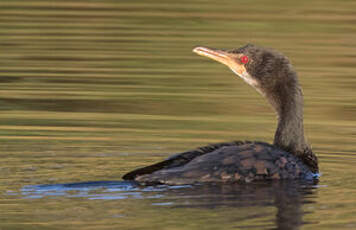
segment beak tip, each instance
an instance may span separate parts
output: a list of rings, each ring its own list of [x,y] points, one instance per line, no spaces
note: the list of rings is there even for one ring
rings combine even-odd
[[[193,48],[192,51],[192,52],[197,53],[200,47],[198,46],[197,46]]]
[[[197,54],[202,55],[203,51],[204,53],[205,48],[201,46],[197,46],[193,48],[192,52],[193,52]]]

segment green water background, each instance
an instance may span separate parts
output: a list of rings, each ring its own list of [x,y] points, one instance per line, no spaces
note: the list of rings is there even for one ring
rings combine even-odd
[[[118,180],[127,171],[162,159],[174,153],[211,143],[232,140],[258,140],[271,142],[276,125],[275,114],[262,97],[224,66],[193,54],[191,50],[196,44],[220,48],[236,48],[248,43],[275,48],[288,56],[298,72],[305,97],[305,127],[308,138],[319,158],[322,175],[319,188],[311,199],[315,203],[302,206],[305,212],[303,229],[356,229],[356,184],[355,173],[356,153],[356,2],[344,0],[290,1],[240,1],[226,0],[216,1],[200,0],[164,1],[152,0],[118,1],[110,0],[98,1],[0,0],[0,229],[69,229],[237,229],[244,227],[254,229],[268,229],[272,226],[276,210],[272,207],[246,207],[240,212],[252,214],[243,221],[234,220],[236,214],[228,208],[211,210],[156,208],[149,199],[127,200],[108,202],[63,198],[32,200],[8,196],[8,192],[18,192],[24,185],[104,180]]]

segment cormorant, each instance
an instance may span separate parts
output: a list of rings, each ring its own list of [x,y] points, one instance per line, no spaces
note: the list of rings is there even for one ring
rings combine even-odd
[[[318,160],[304,136],[303,121],[303,97],[302,90],[298,82],[297,74],[286,56],[274,50],[249,44],[240,48],[226,51],[204,47],[197,47],[192,50],[198,54],[210,58],[227,66],[237,75],[263,95],[272,106],[278,116],[278,126],[274,138],[274,144],[251,141],[237,141],[210,145],[190,151],[177,154],[161,162],[132,171],[122,177],[126,180],[133,180],[141,184],[171,184],[169,185],[215,182],[229,183],[234,182],[249,182],[257,180],[288,179],[311,179],[317,176],[318,170]]]

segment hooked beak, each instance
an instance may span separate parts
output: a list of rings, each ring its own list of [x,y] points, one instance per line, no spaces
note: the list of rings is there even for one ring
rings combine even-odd
[[[205,56],[221,63],[227,66],[236,74],[241,77],[246,73],[246,70],[243,64],[241,64],[237,61],[239,57],[239,55],[226,52],[221,50],[208,48],[206,47],[197,47],[193,49],[193,52],[197,53],[198,55]]]

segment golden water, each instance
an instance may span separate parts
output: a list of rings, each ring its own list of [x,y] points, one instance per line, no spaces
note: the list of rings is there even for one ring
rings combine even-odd
[[[250,194],[219,194],[224,197],[236,198],[222,202],[218,192],[216,199],[207,199],[203,192],[192,189],[160,191],[117,191],[120,197],[110,197],[104,192],[104,199],[90,199],[90,195],[70,196],[71,192],[48,194],[33,198],[24,193],[24,186],[33,185],[108,180],[118,180],[127,171],[162,159],[173,153],[212,143],[233,140],[258,140],[272,142],[275,125],[275,115],[262,97],[222,65],[198,56],[190,52],[194,46],[199,45],[221,48],[236,48],[248,43],[275,48],[288,56],[298,72],[305,96],[305,127],[308,138],[319,158],[322,175],[319,184],[305,195],[298,193],[299,215],[295,227],[305,229],[356,229],[356,201],[356,144],[356,2],[344,0],[289,1],[173,0],[98,1],[0,0],[0,229],[250,229],[285,229],[278,219],[278,206],[270,194],[270,188],[261,189],[262,196],[257,203],[249,203]],[[260,188],[249,188],[255,200]],[[104,191],[94,190],[89,194],[99,194]]]

